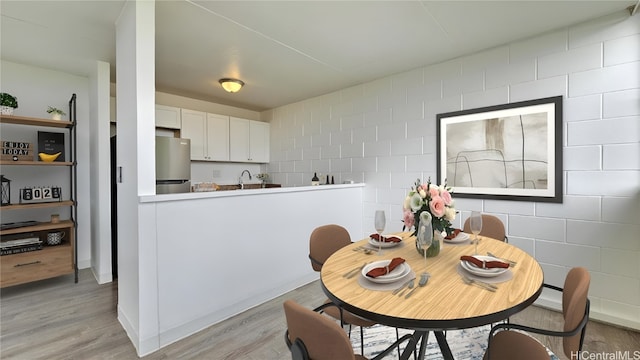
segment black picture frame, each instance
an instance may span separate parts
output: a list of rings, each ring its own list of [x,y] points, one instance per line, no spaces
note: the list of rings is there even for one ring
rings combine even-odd
[[[562,95],[538,99],[440,114],[436,115],[437,137],[437,175],[438,181],[452,187],[456,197],[471,198],[562,203],[563,198],[562,111]]]
[[[64,162],[66,157],[65,150],[65,138],[64,133],[52,132],[38,131],[38,153],[45,153],[50,155],[55,154],[59,152],[61,153],[53,162]]]

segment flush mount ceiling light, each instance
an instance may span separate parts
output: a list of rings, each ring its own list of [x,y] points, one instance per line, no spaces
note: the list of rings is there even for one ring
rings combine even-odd
[[[242,87],[244,84],[244,82],[240,80],[231,78],[224,78],[219,80],[219,82],[224,89],[225,90],[230,93],[234,93],[239,91]]]

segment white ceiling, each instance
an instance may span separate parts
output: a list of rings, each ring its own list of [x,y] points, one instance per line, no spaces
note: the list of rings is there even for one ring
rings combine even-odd
[[[640,0],[504,1],[354,1],[163,1],[157,0],[156,8],[156,89],[160,91],[260,111],[331,92],[386,76],[454,58],[536,35],[636,6]],[[125,0],[92,1],[19,1],[1,0],[1,59],[85,75],[96,60],[110,62],[115,72],[115,25]],[[223,77],[236,77],[247,83],[239,93],[226,94],[216,82]]]

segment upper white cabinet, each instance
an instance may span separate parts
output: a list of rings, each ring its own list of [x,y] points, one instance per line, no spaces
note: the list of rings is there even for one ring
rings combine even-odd
[[[155,104],[155,121],[156,127],[159,127],[173,129],[181,129],[181,108]]]
[[[182,109],[181,115],[182,121],[181,137],[191,139],[191,160],[212,161],[229,161],[229,116],[220,115],[185,109]]]
[[[229,161],[246,162],[265,163],[269,162],[269,140],[270,124],[263,122],[244,119],[234,117],[230,117],[229,136],[230,141],[229,156]]]

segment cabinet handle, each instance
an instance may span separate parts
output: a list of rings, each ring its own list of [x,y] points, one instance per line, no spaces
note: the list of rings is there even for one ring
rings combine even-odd
[[[38,260],[36,261],[35,261],[27,263],[21,263],[14,265],[14,267],[18,267],[23,266],[32,265],[41,263],[42,262]]]

